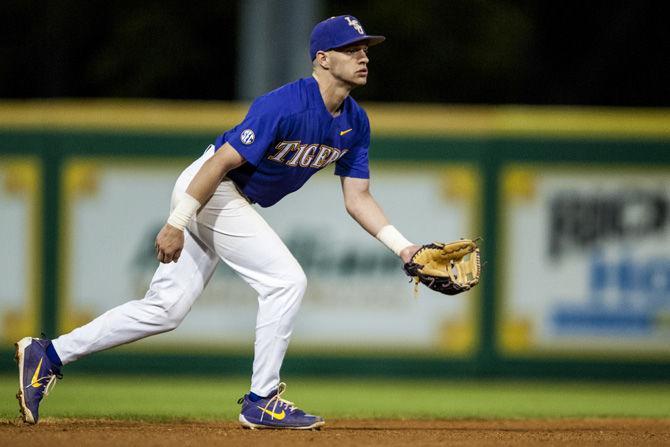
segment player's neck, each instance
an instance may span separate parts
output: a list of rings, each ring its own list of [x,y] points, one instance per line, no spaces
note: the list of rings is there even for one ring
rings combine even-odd
[[[344,101],[350,93],[351,89],[349,85],[342,83],[331,77],[315,73],[313,73],[313,76],[316,80],[324,103],[328,112],[333,116],[338,116],[341,112],[341,108]]]

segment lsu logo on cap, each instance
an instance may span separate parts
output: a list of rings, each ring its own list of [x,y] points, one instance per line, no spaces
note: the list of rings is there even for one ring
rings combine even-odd
[[[241,133],[240,138],[241,142],[246,145],[249,145],[253,143],[255,139],[255,135],[253,131],[250,129],[246,129]]]
[[[359,34],[364,35],[365,33],[362,27],[358,21],[359,20],[353,19],[352,19],[348,16],[346,16],[345,19],[349,25],[350,26],[354,28]]]

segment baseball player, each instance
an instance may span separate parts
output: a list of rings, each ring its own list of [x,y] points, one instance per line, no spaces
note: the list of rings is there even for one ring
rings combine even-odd
[[[367,231],[407,262],[419,247],[411,243],[390,224],[369,190],[368,152],[370,141],[370,129],[367,114],[349,94],[353,89],[366,84],[368,73],[368,47],[381,43],[386,38],[367,34],[354,16],[337,16],[318,23],[311,33],[310,52],[313,65],[313,75],[284,86],[255,99],[242,123],[219,136],[203,155],[183,171],[176,182],[171,201],[172,210],[155,243],[159,264],[144,299],[130,301],[110,310],[89,323],[53,340],[26,337],[16,343],[20,388],[17,396],[24,422],[38,423],[40,402],[61,375],[61,367],[86,355],[174,329],[179,325],[210,279],[219,261],[225,262],[259,294],[251,390],[238,401],[241,405],[239,420],[247,428],[313,429],[324,425],[324,418],[306,413],[282,397],[285,386],[280,380],[280,370],[306,286],[305,275],[299,264],[278,236],[254,208],[253,203],[267,208],[299,188],[316,172],[332,164],[340,178],[346,210]]]

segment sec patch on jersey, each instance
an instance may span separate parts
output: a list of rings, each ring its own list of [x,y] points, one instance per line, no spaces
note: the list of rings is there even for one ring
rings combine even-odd
[[[246,129],[241,133],[240,138],[241,142],[246,145],[249,145],[253,143],[255,139],[255,133],[250,129]]]

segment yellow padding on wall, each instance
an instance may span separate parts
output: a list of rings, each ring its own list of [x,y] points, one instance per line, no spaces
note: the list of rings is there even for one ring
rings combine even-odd
[[[670,109],[518,106],[480,106],[425,104],[400,104],[364,103],[375,135],[460,136],[552,136],[610,138],[615,137],[670,138]],[[120,130],[175,132],[199,131],[216,133],[228,129],[241,121],[247,111],[248,103],[203,101],[91,99],[83,100],[61,99],[53,100],[0,101],[0,127],[5,129]]]

